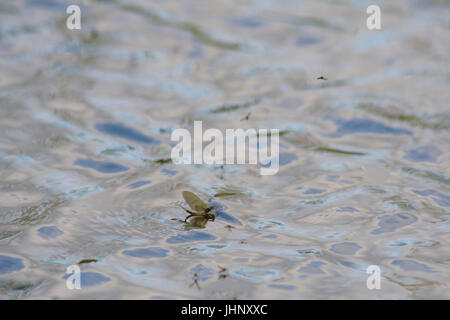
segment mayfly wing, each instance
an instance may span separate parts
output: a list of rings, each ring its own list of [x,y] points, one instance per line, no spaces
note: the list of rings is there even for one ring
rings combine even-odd
[[[182,194],[184,199],[192,209],[198,212],[204,211],[209,208],[207,204],[204,202],[197,196],[193,193],[188,191],[183,191]]]

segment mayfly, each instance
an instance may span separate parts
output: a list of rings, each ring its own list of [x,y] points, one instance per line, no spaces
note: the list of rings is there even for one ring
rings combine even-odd
[[[251,112],[248,112],[245,117],[241,118],[240,121],[248,120],[246,121],[248,121],[251,114]]]
[[[193,193],[188,191],[183,191],[182,194],[184,199],[193,210],[197,211],[198,212],[194,212],[182,207],[189,215],[190,216],[186,217],[185,222],[191,217],[196,216],[200,216],[206,218],[206,220],[210,220],[214,222],[215,218],[214,214],[209,213],[216,208],[210,207],[197,196]]]

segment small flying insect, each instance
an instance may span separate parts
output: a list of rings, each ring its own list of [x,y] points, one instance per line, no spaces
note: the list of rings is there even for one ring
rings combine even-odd
[[[229,275],[227,273],[227,268],[226,268],[219,266],[218,267],[220,268],[219,275],[219,279],[224,279],[228,277]]]
[[[198,282],[199,278],[198,274],[196,273],[194,273],[193,276],[192,281],[193,279],[193,283],[188,287],[192,287],[195,284],[200,291],[200,287]]]
[[[248,121],[251,114],[251,112],[249,112],[246,114],[247,115],[240,119],[240,121],[248,120],[246,121]]]
[[[215,217],[214,214],[209,213],[216,208],[212,206],[210,207],[197,196],[193,193],[188,191],[183,191],[182,194],[184,199],[193,210],[197,211],[198,212],[194,212],[182,207],[189,215],[190,216],[186,217],[185,222],[191,217],[196,216],[204,217],[207,220],[215,221]]]

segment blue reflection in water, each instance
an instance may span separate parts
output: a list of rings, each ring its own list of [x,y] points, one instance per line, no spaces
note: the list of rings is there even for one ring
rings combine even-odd
[[[114,173],[126,171],[128,170],[128,168],[119,164],[111,162],[99,161],[94,160],[90,159],[84,159],[78,158],[74,163],[74,165],[90,168],[102,173]]]
[[[394,265],[399,266],[402,270],[407,271],[420,271],[432,273],[430,272],[436,272],[425,264],[423,264],[419,263],[413,260],[395,260],[391,263]]]
[[[405,159],[408,160],[415,162],[421,162],[425,161],[430,162],[437,162],[437,161],[439,157],[442,153],[436,147],[429,145],[431,146],[423,146],[415,149],[407,150],[405,153]]]
[[[313,274],[325,274],[325,272],[321,270],[321,267],[326,264],[325,263],[320,261],[312,261],[314,262],[310,262],[308,265],[299,268],[298,272],[302,273]]]
[[[163,296],[153,296],[151,297],[150,298],[150,299],[155,300],[175,300],[175,298]]]
[[[239,277],[241,277],[253,280],[270,280],[278,277],[279,274],[278,271],[270,269],[256,268],[242,268],[233,272],[233,274]]]
[[[216,237],[210,234],[204,232],[190,231],[186,234],[179,234],[175,236],[173,236],[166,240],[167,243],[171,244],[182,243],[198,241],[213,240],[217,239],[216,238]]]
[[[133,189],[139,188],[140,187],[151,183],[153,181],[149,180],[144,180],[146,181],[139,181],[132,183],[128,185],[128,188]]]
[[[307,46],[316,44],[320,42],[321,40],[321,38],[314,36],[299,36],[301,37],[297,38],[296,44],[299,46]]]
[[[239,18],[231,19],[230,22],[234,25],[241,27],[254,29],[259,28],[263,26],[263,23],[260,21],[253,18],[247,17],[242,17],[244,18]]]
[[[161,170],[161,172],[169,176],[173,176],[177,174],[178,172],[179,171],[164,168],[164,169]]]
[[[3,274],[8,274],[14,271],[17,271],[22,269],[25,267],[21,259],[8,256],[4,255],[0,255],[0,275]]]
[[[333,244],[330,250],[339,254],[348,255],[354,255],[358,250],[362,248],[360,245],[354,242],[341,242],[343,243]]]
[[[43,7],[47,9],[63,10],[64,12],[66,9],[66,5],[62,3],[56,1],[50,0],[30,0],[26,2],[29,4],[27,5],[39,7]]]
[[[393,232],[397,229],[414,223],[418,220],[416,216],[406,213],[397,213],[399,214],[388,215],[384,215],[378,218],[380,223],[378,223],[379,229],[374,230],[370,233],[375,234],[379,234],[387,232]]]
[[[202,58],[204,57],[204,53],[202,47],[198,46],[195,46],[192,50],[188,52],[187,57],[190,58]]]
[[[338,209],[337,208],[336,212],[358,212],[360,211],[352,207],[342,207]]]
[[[217,220],[221,220],[232,224],[235,225],[242,225],[242,223],[237,219],[232,216],[226,212],[222,210],[214,210],[216,217]]]
[[[201,264],[199,264],[197,265],[191,269],[191,274],[197,274],[197,280],[201,281],[205,281],[211,278],[215,273],[212,269],[208,268]]]
[[[122,253],[129,256],[140,258],[161,258],[166,257],[169,251],[168,250],[156,247],[151,247],[147,248],[142,248],[131,250],[124,250]]]
[[[111,278],[105,276],[99,273],[95,272],[81,272],[80,275],[80,282],[81,288],[90,287],[100,285],[105,283],[111,281]],[[70,276],[74,276],[73,272],[72,274],[67,274],[62,278],[67,280]]]
[[[225,221],[234,225],[242,225],[242,223],[237,219],[229,214],[223,210],[224,206],[219,203],[215,201],[213,201],[208,203],[208,206],[214,206],[216,209],[214,211],[215,216],[217,220]]]
[[[328,175],[326,180],[329,181],[336,182],[339,178],[341,176],[337,175]]]
[[[295,153],[287,152],[280,152],[279,157],[279,165],[282,166],[286,165],[298,159],[297,155]]]
[[[280,152],[279,155],[279,167],[284,166],[294,161],[298,160],[298,158],[296,154],[295,153],[287,152]],[[265,164],[261,163],[258,163],[258,166],[261,167],[266,168],[270,168],[271,164],[271,161],[269,161],[269,162]]]
[[[37,232],[39,236],[45,239],[48,239],[55,238],[65,233],[58,228],[59,227],[53,226],[45,226],[38,229]]]
[[[431,189],[426,189],[428,190],[413,190],[414,193],[424,196],[431,196],[432,200],[436,202],[437,204],[441,206],[450,207],[450,196],[447,195],[435,190]]]
[[[324,192],[326,190],[320,189],[310,188],[304,192],[302,193],[307,194],[319,194]]]
[[[121,123],[98,123],[94,126],[97,130],[103,133],[119,137],[137,142],[149,144],[159,144],[159,141],[136,130]]]
[[[391,127],[386,125],[381,122],[376,121],[366,118],[356,118],[348,120],[338,119],[333,120],[338,127],[336,132],[330,135],[332,137],[340,137],[348,134],[357,133],[365,133],[388,134],[399,135],[401,134],[412,135],[412,131],[404,129]]]
[[[291,290],[296,290],[297,287],[293,285],[281,284],[270,284],[268,287],[276,289],[286,290],[293,291]]]

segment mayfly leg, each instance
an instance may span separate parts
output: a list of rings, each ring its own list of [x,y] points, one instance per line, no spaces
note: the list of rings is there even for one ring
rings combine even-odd
[[[204,216],[204,213],[199,213],[193,212],[181,206],[180,207],[188,213],[189,213],[189,216],[187,216],[184,222],[187,223],[187,221],[190,217],[195,216]]]

